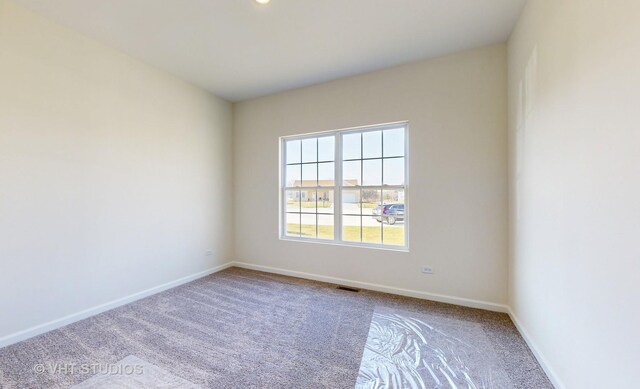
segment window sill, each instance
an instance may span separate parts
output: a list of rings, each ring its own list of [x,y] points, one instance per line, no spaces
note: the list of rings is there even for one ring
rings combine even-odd
[[[340,246],[345,247],[367,249],[371,249],[389,251],[398,252],[409,253],[409,246],[391,246],[387,245],[373,244],[353,242],[349,242],[330,240],[319,240],[315,239],[299,238],[284,236],[280,236],[278,240],[285,241],[301,243],[310,243],[322,245]]]

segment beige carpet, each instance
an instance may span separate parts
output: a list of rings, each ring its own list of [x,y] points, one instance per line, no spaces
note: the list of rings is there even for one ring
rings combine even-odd
[[[0,350],[0,388],[66,388],[79,384],[97,375],[93,372],[56,370],[39,374],[33,367],[39,364],[63,364],[76,366],[85,364],[116,365],[131,355],[171,375],[202,388],[355,388],[375,311],[396,312],[459,325],[458,338],[476,349],[484,350],[491,359],[491,368],[503,375],[512,388],[548,388],[552,387],[507,315],[366,291],[355,293],[336,289],[333,285],[233,268],[96,316]],[[481,366],[467,366],[473,371]],[[472,365],[475,358],[464,361]]]
[[[72,387],[72,389],[145,389],[149,388],[166,389],[200,389],[200,387],[189,382],[145,361],[133,356],[129,356],[118,362],[108,367],[103,368],[90,378],[79,384]]]

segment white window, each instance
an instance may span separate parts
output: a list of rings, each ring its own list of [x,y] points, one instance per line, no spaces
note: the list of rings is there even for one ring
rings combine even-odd
[[[281,208],[280,233],[281,239],[287,239],[402,249],[408,249],[408,226],[407,123],[390,124],[281,138]]]

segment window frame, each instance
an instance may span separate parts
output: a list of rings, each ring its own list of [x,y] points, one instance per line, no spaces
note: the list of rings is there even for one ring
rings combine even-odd
[[[409,252],[409,227],[410,221],[409,188],[409,124],[407,120],[397,122],[310,133],[279,137],[279,219],[278,234],[280,240],[357,247]],[[286,187],[287,150],[286,142],[291,141],[334,136],[334,187],[323,187],[334,191],[334,240],[291,236],[286,235],[287,198],[286,194],[287,190],[303,190],[308,187]],[[343,213],[342,192],[346,189],[376,189],[387,190],[400,189],[404,190],[404,246],[379,243],[354,242],[343,240],[342,231],[342,221]],[[347,134],[360,133],[388,130],[404,128],[404,185],[378,185],[370,185],[344,186],[342,174],[343,170],[343,136]],[[362,154],[360,160],[368,160]],[[316,189],[321,187],[315,186],[307,189]],[[316,207],[316,229],[318,214]],[[382,227],[382,234],[384,234],[384,224]],[[379,159],[385,159],[383,154]]]

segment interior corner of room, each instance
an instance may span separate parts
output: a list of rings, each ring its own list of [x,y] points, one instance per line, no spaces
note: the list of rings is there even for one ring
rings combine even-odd
[[[486,388],[634,388],[640,359],[639,250],[640,222],[640,48],[640,2],[633,0],[480,0],[373,2],[362,0],[312,2],[239,0],[164,2],[145,0],[115,3],[92,0],[0,0],[0,388],[125,386],[127,377],[74,371],[70,366],[139,366],[149,387],[364,387],[384,379],[373,345],[390,327],[417,346],[404,353],[423,357],[409,375],[399,372],[389,387],[435,387],[483,384]],[[449,367],[435,356],[467,359]]]

